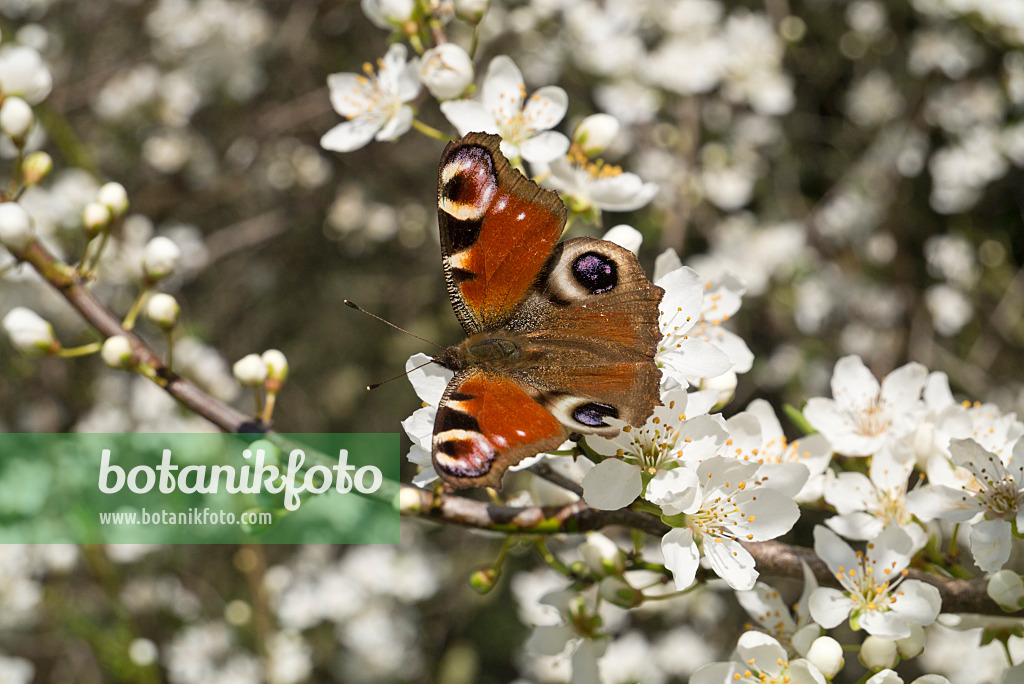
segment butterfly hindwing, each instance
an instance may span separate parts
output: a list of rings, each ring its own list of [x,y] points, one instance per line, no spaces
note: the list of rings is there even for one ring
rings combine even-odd
[[[447,483],[457,487],[484,486],[500,488],[502,476],[507,468],[536,453],[558,447],[565,440],[565,430],[555,417],[528,394],[521,385],[508,377],[474,368],[459,372],[448,385],[438,408],[433,435],[432,454],[434,468]]]
[[[448,291],[457,316],[464,329],[470,334],[503,325],[530,289],[561,235],[566,218],[565,208],[555,192],[541,188],[517,171],[500,152],[500,138],[495,135],[472,133],[446,147],[439,167],[438,210],[444,272]]]

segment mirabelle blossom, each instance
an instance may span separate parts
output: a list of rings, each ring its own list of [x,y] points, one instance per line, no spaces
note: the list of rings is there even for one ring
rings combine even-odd
[[[747,590],[753,588],[758,576],[753,558],[740,542],[772,540],[788,531],[799,517],[799,508],[792,498],[764,484],[757,477],[760,464],[717,456],[699,463],[695,471],[683,466],[666,472],[666,477],[652,479],[647,488],[646,499],[660,506],[666,516],[684,515],[681,526],[670,530],[662,539],[662,549],[667,567],[672,571],[677,589],[684,589],[694,581],[702,553],[716,573],[734,589]]]
[[[675,477],[672,470],[686,462],[698,463],[714,456],[727,437],[721,418],[707,415],[716,402],[717,392],[701,391],[688,394],[682,390],[672,390],[662,396],[662,405],[656,407],[643,426],[633,427],[615,419],[606,419],[609,423],[622,428],[618,434],[610,438],[588,437],[586,442],[589,447],[606,458],[589,471],[583,481],[583,498],[592,507],[607,510],[616,510],[632,503],[644,491],[643,475],[654,476],[652,481]]]
[[[953,463],[971,473],[971,479],[962,489],[940,484],[929,484],[914,493],[908,504],[916,515],[926,521],[938,518],[952,522],[973,522],[970,534],[971,549],[976,564],[985,572],[992,573],[1001,570],[1011,555],[1014,530],[1024,530],[1024,439],[1016,441],[1008,465],[997,455],[989,451],[972,439],[952,440],[950,447]]]
[[[858,472],[844,472],[827,476],[824,492],[825,501],[835,507],[838,514],[826,520],[826,524],[835,532],[848,539],[865,541],[874,538],[890,525],[898,525],[913,539],[912,551],[918,551],[927,541],[927,535],[922,527],[912,519],[912,514],[907,506],[908,481],[914,468],[915,462],[911,453],[907,452],[898,457],[892,449],[884,449],[872,457],[868,475]]]
[[[924,409],[920,396],[927,380],[927,370],[919,363],[909,363],[893,371],[880,384],[858,356],[846,356],[836,363],[831,382],[833,398],[811,398],[804,407],[804,416],[810,424],[827,438],[837,452],[849,456],[868,456],[906,436],[914,430]]]
[[[773,408],[765,399],[754,399],[745,410],[728,419],[726,426],[730,436],[721,454],[763,464],[761,474],[770,477],[774,488],[791,493],[794,499],[799,502],[816,501],[822,497],[825,483],[825,473],[831,460],[832,448],[822,434],[811,434],[792,441],[788,441]],[[783,478],[793,481],[793,485],[783,485]],[[794,465],[804,466],[796,470],[792,469]]]
[[[660,307],[659,326],[663,337],[657,349],[656,359],[663,372],[663,384],[685,388],[699,379],[716,377],[729,371],[733,364],[726,352],[707,340],[695,336],[700,329],[706,287],[699,275],[689,267],[679,267],[656,279],[655,284],[666,290]]]
[[[788,605],[776,589],[762,582],[756,582],[752,590],[735,592],[737,599],[758,626],[786,647],[789,652],[806,655],[813,641],[821,635],[822,629],[811,620],[809,609],[810,597],[818,586],[817,580],[807,564],[802,562],[804,584],[800,599],[792,606]]]
[[[691,684],[764,684],[768,682],[786,682],[790,684],[825,684],[826,680],[816,666],[804,659],[789,660],[786,650],[778,641],[771,636],[760,632],[748,631],[741,635],[736,646],[735,661],[712,663],[699,669],[690,679]]]
[[[480,100],[449,100],[440,105],[442,112],[462,135],[475,131],[499,134],[502,138],[501,152],[510,159],[521,158],[532,163],[548,163],[565,154],[569,147],[569,140],[563,134],[550,130],[562,120],[568,108],[568,96],[562,88],[555,86],[542,87],[528,98],[522,74],[511,58],[500,54],[491,61],[482,86]]]
[[[653,183],[645,182],[636,174],[624,171],[618,166],[598,160],[589,160],[583,155],[570,151],[569,155],[556,158],[549,165],[550,174],[544,179],[544,184],[558,190],[573,211],[582,212],[592,209],[623,212],[636,210],[648,204],[658,194],[658,186]]]
[[[328,76],[328,85],[332,105],[337,112],[348,119],[330,129],[321,139],[321,147],[340,152],[347,152],[363,147],[372,140],[394,140],[410,129],[414,116],[412,107],[407,103],[416,97],[420,89],[417,60],[407,61],[407,50],[404,44],[393,44],[378,63],[376,75],[371,64],[364,65],[364,74],[338,73]]]
[[[911,635],[911,625],[926,626],[935,621],[942,605],[938,589],[921,581],[904,579],[912,554],[912,539],[900,527],[893,525],[886,528],[867,546],[867,552],[856,552],[828,528],[820,525],[814,528],[815,551],[830,568],[843,589],[820,587],[811,595],[809,604],[811,615],[816,622],[827,629],[834,628],[849,616],[852,627],[865,629],[870,635],[893,640],[905,638]]]

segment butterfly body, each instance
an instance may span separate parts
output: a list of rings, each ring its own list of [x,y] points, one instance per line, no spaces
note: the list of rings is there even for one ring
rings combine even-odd
[[[567,430],[583,434],[613,435],[619,430],[605,421],[610,417],[641,425],[658,403],[660,372],[653,360],[660,334],[657,309],[664,291],[648,282],[634,255],[616,244],[591,238],[577,238],[559,243],[566,212],[556,193],[542,189],[513,168],[500,152],[498,136],[472,133],[446,147],[439,171],[438,205],[445,279],[455,312],[468,337],[433,359],[455,373],[439,404],[432,441],[433,464],[444,481],[453,486],[499,486],[506,468],[538,452],[556,449],[565,439]]]

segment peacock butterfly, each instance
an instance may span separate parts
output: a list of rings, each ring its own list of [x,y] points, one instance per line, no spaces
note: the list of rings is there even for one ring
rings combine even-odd
[[[500,151],[498,135],[471,133],[445,147],[439,166],[438,209],[444,276],[453,309],[468,337],[432,359],[455,373],[438,406],[432,436],[432,462],[443,481],[454,487],[500,486],[504,471],[525,458],[562,445],[568,432],[613,436],[619,429],[605,422],[610,416],[635,426],[643,423],[659,403],[660,371],[653,360],[659,338],[658,310],[664,291],[647,280],[634,254],[612,242],[586,237],[559,242],[566,220],[566,210],[556,192],[541,188],[512,166]]]

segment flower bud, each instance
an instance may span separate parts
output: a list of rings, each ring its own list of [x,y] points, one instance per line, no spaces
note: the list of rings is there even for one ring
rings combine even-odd
[[[371,22],[382,29],[391,29],[402,25],[411,19],[415,8],[415,0],[361,0],[361,6],[364,13]]]
[[[473,589],[481,594],[485,594],[491,591],[494,587],[498,578],[498,574],[494,567],[475,571],[470,578],[470,584]]]
[[[615,226],[605,233],[601,239],[612,242],[634,253],[637,253],[642,243],[643,237],[639,231],[627,224],[620,224]]]
[[[897,657],[897,647],[894,641],[873,636],[868,636],[863,643],[860,650],[859,660],[865,667],[871,669],[890,668],[895,665]]]
[[[110,211],[111,215],[115,218],[122,216],[127,210],[129,202],[126,190],[120,183],[114,182],[108,182],[102,186],[97,193],[96,200],[99,203],[106,206]]]
[[[108,366],[118,369],[129,369],[135,364],[134,350],[131,342],[125,335],[115,335],[106,339],[101,348],[101,357]]]
[[[23,180],[26,186],[31,186],[38,185],[49,174],[53,167],[53,161],[51,156],[45,152],[41,151],[35,151],[26,156],[23,162],[22,167]]]
[[[97,202],[90,202],[83,210],[82,218],[84,231],[88,239],[92,239],[109,226],[112,217],[110,209],[106,206]]]
[[[489,0],[455,0],[455,10],[457,15],[473,23],[478,22],[482,17],[489,5]]]
[[[620,130],[620,125],[616,118],[608,114],[599,113],[584,118],[577,126],[573,135],[573,142],[589,157],[593,157],[604,151],[612,142]]]
[[[26,210],[19,204],[15,202],[0,203],[0,242],[11,251],[21,251],[28,247],[34,239],[31,219]]]
[[[602,598],[615,605],[628,609],[636,607],[642,604],[644,599],[643,594],[640,590],[636,589],[631,586],[620,576],[608,576],[601,580],[599,587],[599,593]]]
[[[280,351],[276,349],[271,349],[264,352],[261,357],[267,368],[268,379],[277,381],[282,384],[287,378],[289,371],[289,366],[285,355]]]
[[[6,98],[0,108],[0,129],[20,145],[31,128],[34,122],[34,114],[30,105],[20,97],[11,96]]]
[[[146,304],[146,316],[154,323],[165,331],[170,331],[177,323],[180,312],[179,304],[173,296],[165,293],[156,293],[149,298]]]
[[[154,282],[171,275],[176,268],[181,255],[180,249],[173,241],[166,237],[159,236],[150,240],[145,247],[143,253],[143,267],[147,277]]]
[[[816,666],[825,677],[830,679],[844,667],[843,649],[840,643],[830,636],[821,636],[813,641],[806,655],[806,659]]]
[[[872,676],[867,680],[866,684],[904,684],[903,680],[897,673],[890,669],[886,668]]]
[[[244,387],[254,387],[262,385],[266,379],[267,375],[267,365],[258,354],[250,354],[237,361],[233,366],[233,373],[237,381]]]
[[[620,574],[624,567],[624,554],[613,541],[601,533],[592,532],[587,534],[586,540],[580,545],[579,550],[581,555],[591,571],[598,575],[609,575]]]
[[[922,653],[924,649],[926,639],[926,635],[924,629],[917,625],[910,625],[911,634],[907,637],[896,641],[898,651],[901,657],[906,658],[912,658],[916,657]]]
[[[1005,569],[997,572],[990,577],[987,588],[988,595],[1005,610],[1012,612],[1024,607],[1024,580],[1021,576],[1009,569]]]
[[[474,69],[472,60],[463,48],[453,43],[444,43],[425,52],[419,62],[420,77],[422,82],[433,96],[440,100],[446,100],[456,98],[462,95],[474,81]]]
[[[2,326],[8,335],[13,345],[21,352],[27,354],[55,354],[60,348],[60,344],[56,341],[51,324],[30,309],[23,307],[16,307],[7,313],[2,322]]]

